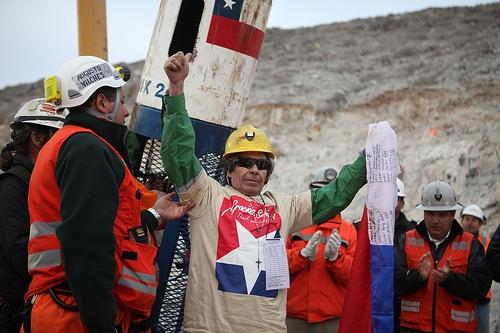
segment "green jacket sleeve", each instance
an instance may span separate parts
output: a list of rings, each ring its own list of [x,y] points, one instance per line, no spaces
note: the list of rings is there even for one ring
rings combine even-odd
[[[195,134],[188,114],[186,110],[184,95],[176,96],[164,96],[162,102],[162,114],[164,126],[163,129],[161,155],[165,170],[168,176],[174,183],[177,188],[189,187],[201,172],[202,168],[194,153],[195,145]]]
[[[125,143],[128,153],[130,160],[130,170],[136,178],[140,167],[143,152],[146,141],[143,137],[132,131],[128,130],[125,135]]]
[[[317,224],[321,224],[342,211],[349,205],[358,191],[366,182],[366,159],[364,154],[360,154],[356,160],[351,164],[343,167],[334,181],[327,185],[321,188],[311,190],[311,195],[313,222]]]

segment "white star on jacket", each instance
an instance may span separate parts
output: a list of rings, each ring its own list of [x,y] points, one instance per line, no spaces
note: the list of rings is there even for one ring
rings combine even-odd
[[[225,3],[224,8],[228,7],[232,10],[233,9],[232,6],[237,2],[230,0],[224,0]]]
[[[246,228],[242,226],[238,220],[235,220],[239,243],[240,246],[220,258],[217,262],[226,264],[239,265],[243,267],[247,289],[247,293],[250,294],[261,271],[264,270],[264,249],[266,238],[265,234],[258,238],[255,238]],[[258,265],[256,261],[262,262]]]

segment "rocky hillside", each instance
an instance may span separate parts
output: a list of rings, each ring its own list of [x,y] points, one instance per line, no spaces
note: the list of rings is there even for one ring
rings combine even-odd
[[[261,127],[270,135],[278,156],[275,174],[268,187],[275,190],[294,192],[306,189],[311,171],[325,165],[340,166],[353,160],[365,142],[369,123],[387,120],[398,136],[399,157],[405,171],[402,177],[407,189],[406,214],[415,219],[421,219],[421,213],[415,210],[423,185],[437,179],[447,180],[455,187],[460,203],[476,203],[483,207],[489,219],[486,231],[493,232],[500,220],[500,3],[482,6],[441,9],[431,9],[404,15],[395,15],[292,30],[271,29],[267,32],[246,114],[246,121]],[[8,121],[24,100],[42,95],[41,82],[0,89],[0,142],[6,142],[8,135]],[[359,218],[366,193],[362,190],[343,215],[351,220]],[[135,77],[128,86],[128,102],[132,105],[137,89],[143,62],[131,64]],[[497,290],[492,312],[493,332],[500,332],[499,290]]]
[[[409,195],[406,206],[410,216],[419,217],[411,208],[418,202],[421,189],[428,182],[437,179],[449,181],[455,188],[461,202],[465,204],[475,202],[485,208],[492,225],[500,221],[500,188],[497,182],[499,178],[500,116],[500,4],[467,8],[431,9],[406,15],[400,15],[294,30],[270,30],[267,35],[247,113],[248,121],[261,125],[271,134],[280,155],[276,177],[270,186],[287,191],[296,191],[305,187],[311,169],[324,164],[342,165],[349,162],[364,144],[368,123],[387,119],[398,135],[399,157],[405,169],[403,176]],[[350,218],[356,218],[359,213],[347,211]]]

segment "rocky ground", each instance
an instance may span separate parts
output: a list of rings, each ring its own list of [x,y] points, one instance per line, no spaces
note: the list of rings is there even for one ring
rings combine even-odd
[[[500,3],[483,6],[425,10],[404,15],[395,15],[292,30],[270,29],[267,33],[247,109],[245,121],[259,126],[269,133],[278,157],[274,176],[268,188],[292,193],[306,189],[311,172],[321,166],[331,165],[338,166],[351,162],[365,143],[368,124],[385,120],[395,129],[398,139],[398,155],[404,170],[403,178],[407,193],[405,214],[419,221],[423,216],[413,207],[418,203],[423,185],[439,178],[451,182],[462,204],[478,203],[490,219],[485,231],[493,232],[500,221]],[[23,101],[43,94],[41,82],[0,89],[0,142],[6,142],[9,133],[8,124],[13,114]],[[345,217],[352,220],[359,218],[367,192],[362,190],[344,213]],[[137,92],[143,61],[131,65],[135,77],[128,86],[128,103],[132,105]],[[491,312],[492,332],[500,332],[500,288],[495,284],[496,295]]]

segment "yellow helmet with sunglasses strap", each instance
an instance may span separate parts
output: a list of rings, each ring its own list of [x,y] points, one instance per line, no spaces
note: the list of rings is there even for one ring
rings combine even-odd
[[[230,134],[226,142],[225,149],[223,156],[223,159],[227,159],[230,155],[245,152],[262,152],[268,154],[271,159],[275,158],[271,144],[268,138],[264,133],[264,132],[251,125],[244,125]]]
[[[115,106],[113,112],[106,116],[108,120],[114,120],[119,107],[120,95],[120,89],[130,77],[130,71],[121,67],[115,68],[105,60],[92,56],[79,56],[64,63],[59,69],[55,75],[51,76],[44,80],[45,100],[55,105],[57,109],[66,108],[73,108],[83,105],[100,87],[108,87],[116,89]],[[86,112],[95,116],[100,116],[99,114],[90,110]]]

